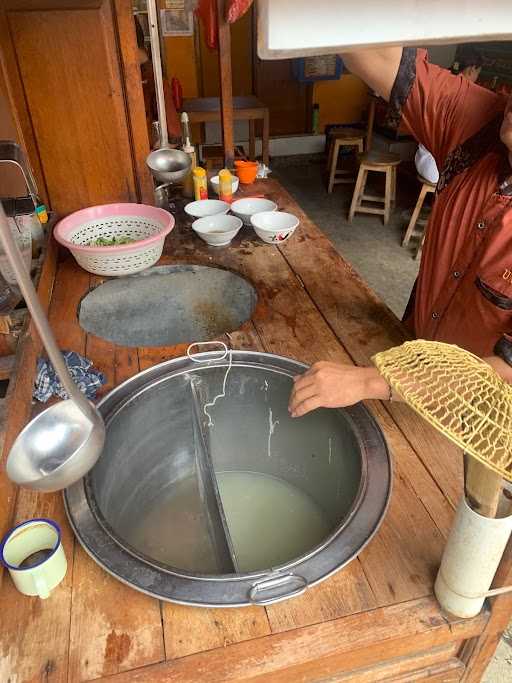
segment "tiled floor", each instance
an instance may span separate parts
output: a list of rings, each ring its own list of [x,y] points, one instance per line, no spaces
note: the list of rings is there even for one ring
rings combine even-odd
[[[402,316],[418,270],[418,262],[413,259],[413,250],[404,249],[400,246],[403,231],[407,224],[419,190],[415,182],[399,179],[397,205],[388,226],[384,226],[380,216],[357,213],[352,224],[348,223],[347,216],[352,196],[353,185],[336,185],[332,194],[327,194],[323,177],[324,158],[289,159],[288,163],[282,159],[274,164],[273,172],[313,220],[328,236],[342,254],[397,315]],[[376,174],[375,183],[383,185],[382,174]]]

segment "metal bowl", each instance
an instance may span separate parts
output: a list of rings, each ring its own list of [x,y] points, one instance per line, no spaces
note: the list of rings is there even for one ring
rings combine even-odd
[[[286,358],[268,354],[234,351],[224,396],[205,412],[204,408],[220,393],[228,363],[214,354],[200,354],[201,364],[186,357],[170,361],[138,374],[111,392],[98,406],[107,426],[106,444],[101,458],[86,478],[64,492],[67,513],[77,537],[88,552],[106,570],[125,583],[161,599],[199,606],[238,606],[269,603],[295,596],[343,567],[358,554],[375,533],[385,513],[391,488],[391,464],[380,428],[362,404],[343,410],[318,410],[300,419],[289,418],[287,406],[294,375],[303,372],[306,366]],[[231,557],[217,558],[216,541],[211,525],[213,516],[210,507],[217,494],[220,478],[226,474],[258,476],[293,488],[312,502],[326,521],[325,531],[297,554],[267,564],[265,556],[254,570],[239,570],[236,543]],[[284,511],[271,516],[271,523],[252,541],[265,547],[266,540],[283,522]],[[198,464],[205,450],[209,452],[211,481],[205,486],[204,471]],[[197,442],[197,414],[204,443]],[[201,407],[195,414],[193,398],[196,391]],[[232,547],[228,517],[227,548]],[[214,424],[208,428],[208,413]]]
[[[182,150],[166,148],[162,148],[153,151],[147,156],[146,163],[155,179],[160,183],[179,183],[186,177],[190,170],[191,164],[191,158]]]

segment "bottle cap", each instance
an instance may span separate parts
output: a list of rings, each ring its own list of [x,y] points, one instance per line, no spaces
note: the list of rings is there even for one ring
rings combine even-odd
[[[206,172],[204,168],[200,167],[197,167],[193,169],[193,172],[194,176],[201,177],[202,177],[206,176]]]
[[[219,171],[219,180],[222,179],[228,180],[231,176],[231,174],[229,170],[227,169],[223,169]]]

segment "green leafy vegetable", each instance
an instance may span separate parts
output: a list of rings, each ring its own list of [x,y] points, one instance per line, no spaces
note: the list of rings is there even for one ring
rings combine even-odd
[[[108,238],[100,237],[90,242],[88,246],[115,246],[129,244],[135,242],[136,240],[132,238],[125,236],[115,236]]]

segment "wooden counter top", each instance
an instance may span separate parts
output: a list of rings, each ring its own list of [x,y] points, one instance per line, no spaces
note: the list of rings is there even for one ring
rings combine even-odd
[[[237,609],[200,609],[159,602],[118,582],[97,566],[73,538],[59,494],[39,494],[11,486],[2,471],[0,478],[0,508],[2,531],[19,521],[38,516],[54,517],[62,526],[68,565],[67,577],[46,601],[19,595],[8,576],[4,576],[0,590],[0,681],[83,681],[95,679],[132,682],[161,681],[265,681],[293,683],[316,681],[478,681],[512,612],[512,596],[501,596],[478,617],[468,620],[451,619],[441,612],[432,594],[434,578],[461,489],[461,457],[458,451],[403,404],[369,404],[385,435],[394,459],[394,487],[389,511],[377,535],[349,566],[299,598],[269,606]],[[241,273],[255,285],[260,299],[251,321],[229,336],[234,347],[278,353],[309,363],[322,359],[367,365],[373,353],[404,341],[406,335],[399,321],[369,289],[277,182],[265,179],[245,194],[266,194],[282,208],[300,216],[301,225],[290,241],[278,247],[263,244],[250,229],[244,228],[230,248],[212,249],[195,237],[180,213],[177,226],[168,238],[162,263],[191,263],[222,266]],[[50,250],[39,288],[42,299],[49,301],[49,317],[61,347],[85,354],[109,379],[103,393],[134,374],[164,360],[184,354],[187,345],[159,348],[123,348],[83,332],[77,322],[77,307],[84,294],[103,280],[80,269],[68,253],[56,266],[56,249]],[[19,346],[17,384],[11,389],[6,450],[29,415],[31,383],[40,344],[29,331]],[[499,581],[512,583],[511,554],[501,567]]]

